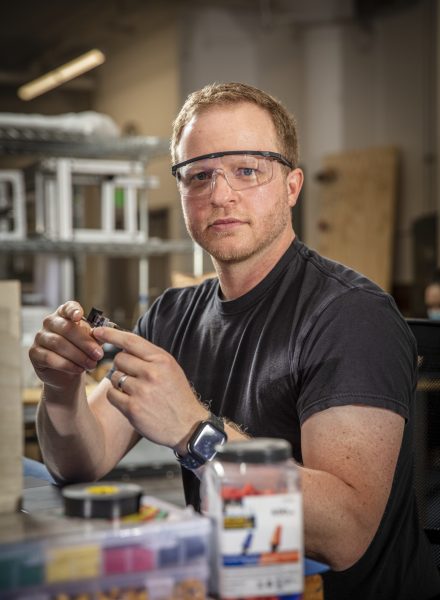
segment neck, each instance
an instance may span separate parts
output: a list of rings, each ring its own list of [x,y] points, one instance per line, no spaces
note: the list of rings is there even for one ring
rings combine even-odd
[[[213,258],[213,263],[218,276],[223,297],[226,300],[232,300],[244,295],[259,284],[275,266],[295,238],[295,234],[292,230],[289,235],[284,237],[274,246],[264,249],[260,252],[240,262],[231,263],[219,261]]]

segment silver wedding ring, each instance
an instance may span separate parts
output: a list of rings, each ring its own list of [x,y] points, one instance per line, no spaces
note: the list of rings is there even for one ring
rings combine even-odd
[[[128,377],[128,375],[127,374],[123,374],[119,379],[117,383],[117,387],[120,391],[124,392],[123,387],[122,387],[125,381]]]

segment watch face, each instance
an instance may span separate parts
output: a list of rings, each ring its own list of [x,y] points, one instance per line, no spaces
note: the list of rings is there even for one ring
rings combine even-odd
[[[190,443],[190,452],[199,457],[204,461],[209,461],[214,457],[216,453],[215,449],[216,445],[225,443],[226,434],[218,429],[208,422],[204,422],[199,427],[194,434]]]

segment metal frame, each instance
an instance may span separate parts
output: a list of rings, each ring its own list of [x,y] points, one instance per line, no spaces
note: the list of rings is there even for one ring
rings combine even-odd
[[[141,226],[147,221],[141,217],[141,213],[147,211],[146,191],[158,186],[158,179],[144,174],[144,164],[139,161],[58,157],[43,160],[31,169],[29,173],[34,183],[36,208],[36,230],[48,239],[56,242],[105,243],[115,245],[131,243],[137,244],[146,242],[148,238],[147,229]],[[101,216],[101,225],[100,229],[74,228],[73,217],[74,184],[86,187],[89,182],[97,183],[100,188]],[[47,273],[51,272],[52,281],[56,278],[60,293],[60,301],[74,297],[74,273],[72,256],[59,255],[42,260]],[[117,187],[124,191],[124,214],[123,229],[116,229],[115,208],[114,198]],[[149,264],[145,261],[140,262],[144,280],[149,281],[145,273]]]
[[[0,211],[7,210],[9,205],[12,209],[12,214],[13,226],[12,230],[3,230],[2,223],[5,219],[0,215],[0,240],[25,240],[27,231],[26,222],[25,189],[23,173],[19,170],[0,170]],[[11,197],[8,197],[7,188],[8,183],[11,185],[12,192]]]
[[[145,202],[141,202],[141,194],[158,187],[158,177],[144,175],[144,164],[137,161],[123,161],[88,159],[54,158],[40,162],[35,171],[35,181],[37,224],[38,232],[52,239],[96,242],[103,241],[114,243],[135,242],[145,242],[147,238],[146,232],[138,224],[138,211],[146,210]],[[101,229],[73,228],[73,186],[78,183],[85,186],[84,180],[79,182],[79,176],[95,176],[101,189]],[[122,188],[125,197],[123,229],[115,229],[115,213],[114,196],[117,188]]]

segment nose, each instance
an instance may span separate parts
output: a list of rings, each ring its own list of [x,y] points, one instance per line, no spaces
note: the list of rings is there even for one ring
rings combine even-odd
[[[230,201],[230,197],[233,192],[233,190],[230,185],[223,170],[221,169],[216,169],[212,174],[211,190],[211,194],[210,199],[212,203],[221,205],[222,204]]]

